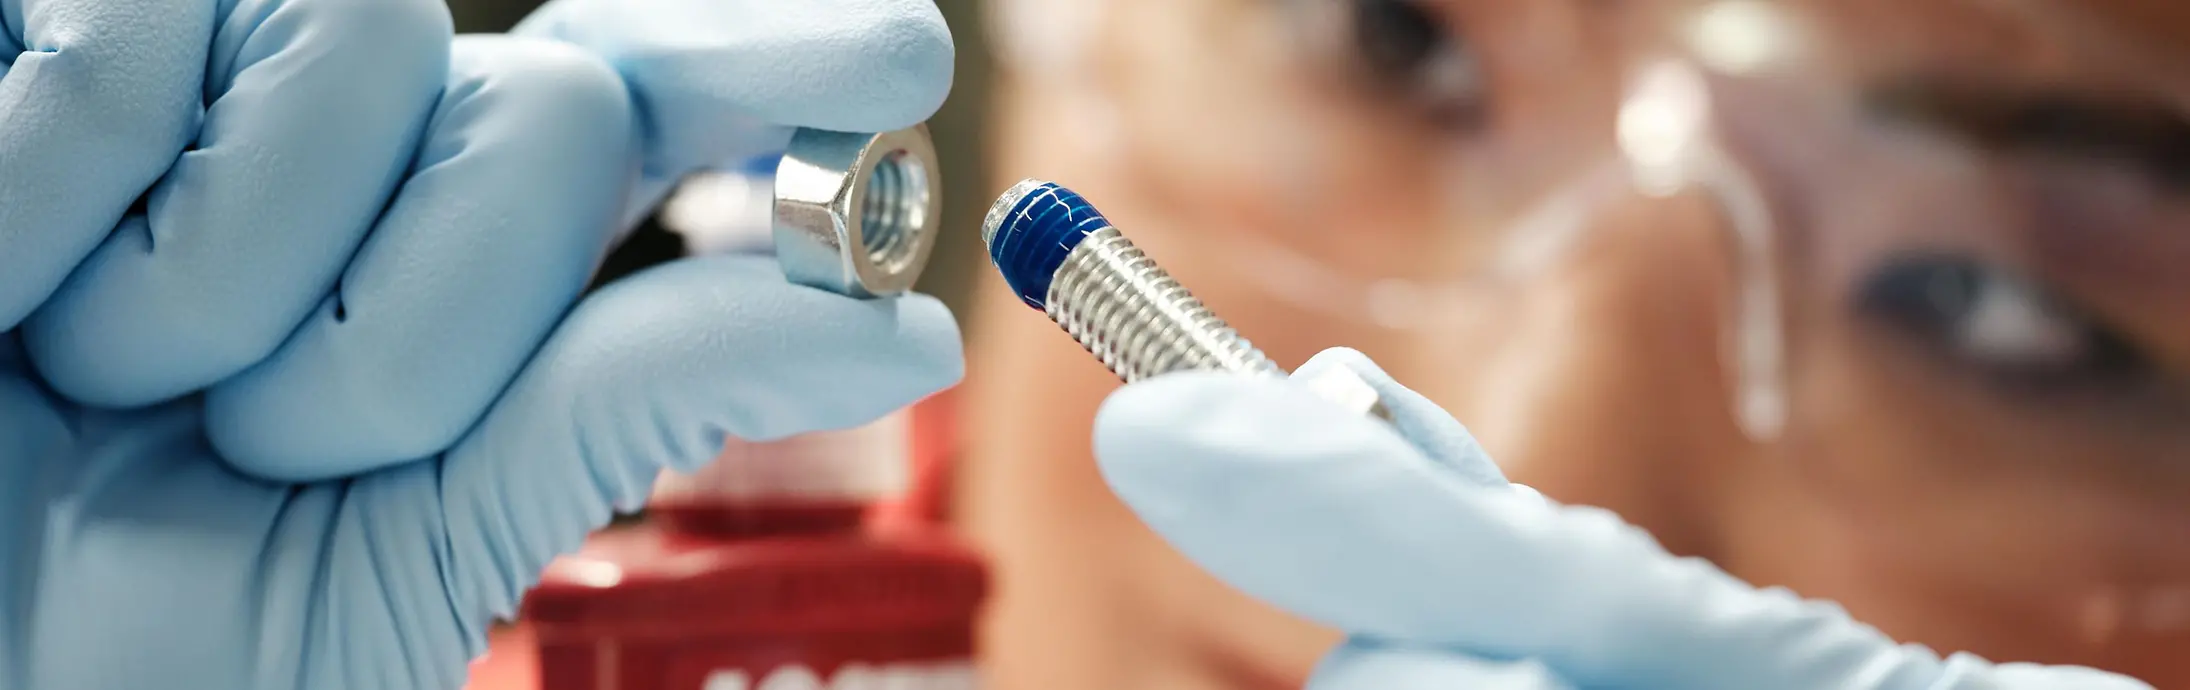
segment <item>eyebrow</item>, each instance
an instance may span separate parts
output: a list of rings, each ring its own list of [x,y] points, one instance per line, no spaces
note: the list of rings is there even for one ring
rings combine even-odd
[[[2120,92],[2055,88],[2015,88],[1941,79],[1906,79],[1865,89],[1864,109],[1881,119],[1914,125],[1959,138],[1984,149],[2006,153],[2067,156],[2132,167],[2172,193],[2190,194],[2190,118],[2169,102]]]

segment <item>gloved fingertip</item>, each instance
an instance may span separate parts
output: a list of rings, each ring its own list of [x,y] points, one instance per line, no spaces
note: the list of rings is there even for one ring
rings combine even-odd
[[[689,7],[704,0],[672,0],[655,4],[686,8],[680,12],[658,12],[662,21],[682,23],[680,27],[622,39],[625,50],[612,58],[635,84],[669,134],[687,118],[721,113],[689,112],[696,106],[728,107],[768,123],[835,131],[878,132],[912,126],[935,114],[952,86],[955,51],[947,24],[935,4],[920,0],[834,0],[829,2],[771,3],[764,9],[736,2],[706,10]],[[787,70],[784,59],[797,61]]]
[[[721,94],[765,122],[836,131],[879,132],[904,128],[929,119],[942,105],[952,87],[955,55],[951,34],[939,10],[931,3],[900,0],[862,0],[858,2],[822,3],[804,10],[776,9],[782,32],[755,43],[797,53],[801,66],[788,75],[773,64],[753,64],[750,58],[718,66],[720,81],[705,76],[708,63],[729,61],[703,52],[658,53],[662,66],[678,65],[678,69],[639,69],[640,74],[656,83],[645,85],[662,93]]]
[[[1572,690],[1573,685],[1560,678],[1543,663],[1532,661],[1496,661],[1474,658],[1447,650],[1402,647],[1356,638],[1335,649],[1319,663],[1305,690],[1455,690],[1459,689],[1534,690]]]
[[[849,28],[846,35],[859,37],[866,44],[862,49],[842,51],[828,58],[840,62],[835,71],[866,74],[876,88],[851,107],[830,103],[795,121],[811,127],[849,131],[885,131],[909,126],[927,120],[944,104],[954,82],[955,48],[951,33],[940,12],[931,2],[899,2],[883,4],[863,28]]]
[[[1327,348],[1317,353],[1295,370],[1295,376],[1324,367],[1333,366],[1343,366],[1349,368],[1380,387],[1397,384],[1390,375],[1364,353],[1353,348],[1340,346]]]
[[[1401,384],[1365,354],[1351,348],[1335,347],[1320,352],[1295,370],[1293,377],[1307,379],[1320,371],[1332,367],[1344,367],[1351,370],[1376,390],[1396,429],[1428,457],[1470,481],[1490,485],[1500,485],[1508,483],[1501,470],[1465,427],[1435,402]]]
[[[810,0],[793,4],[762,0],[556,0],[518,26],[517,32],[572,42],[603,56],[623,74],[646,114],[653,168],[674,168],[699,162],[717,163],[735,152],[760,125],[856,132],[890,131],[923,122],[940,108],[952,85],[955,57],[950,31],[935,3],[919,0]]]
[[[2085,667],[2051,666],[2028,663],[2010,663],[1993,666],[1982,659],[1968,654],[1956,654],[1948,659],[1950,676],[1958,673],[1963,679],[1942,681],[1935,686],[1942,688],[2046,688],[2050,690],[2155,690],[2153,685],[2128,677]]]

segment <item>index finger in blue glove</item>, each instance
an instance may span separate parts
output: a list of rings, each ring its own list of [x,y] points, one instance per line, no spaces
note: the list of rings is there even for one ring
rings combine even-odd
[[[448,448],[483,415],[577,299],[606,249],[633,170],[630,106],[620,80],[595,57],[567,44],[497,35],[469,35],[455,40],[448,80],[410,174],[342,275],[340,287],[276,352],[258,365],[209,389],[205,399],[207,436],[233,467],[260,478],[301,482],[340,477],[433,455]]]
[[[1197,563],[1242,590],[1314,620],[1355,633],[1501,658],[1539,658],[1577,686],[1596,687],[1769,688],[1923,687],[1940,674],[1941,661],[1920,649],[1902,648],[1829,605],[1805,602],[1784,591],[1757,591],[1700,561],[1673,559],[1645,534],[1604,511],[1561,507],[1517,487],[1488,485],[1458,476],[1414,449],[1386,424],[1343,410],[1286,381],[1198,373],[1163,377],[1125,387],[1104,404],[1096,432],[1097,453],[1111,486],[1141,517]]]
[[[1339,347],[1323,350],[1296,369],[1291,376],[1296,380],[1314,380],[1324,369],[1341,367],[1351,371],[1375,390],[1395,429],[1425,455],[1461,478],[1491,486],[1502,486],[1509,482],[1463,425],[1428,398],[1400,384],[1365,355],[1350,348]]]
[[[2038,690],[2154,690],[2149,684],[2122,676],[2087,668],[2014,663],[1991,666],[1970,655],[1956,655],[1949,662],[1969,668],[1965,683],[1940,683],[1941,690],[1991,690],[2004,688]]]
[[[244,0],[220,4],[225,13],[212,40],[206,114],[197,138],[147,196],[146,213],[110,236],[26,326],[26,342],[49,384],[75,400],[114,408],[141,405],[190,392],[241,371],[271,353],[320,303],[397,186],[448,73],[451,27],[447,8],[438,0]]]
[[[215,4],[210,0],[0,0],[0,50],[14,57],[0,62],[0,201],[0,304],[0,332],[12,329],[35,309],[122,218],[130,206],[167,168],[195,132]]]
[[[519,25],[516,33],[572,42],[605,58],[625,78],[637,99],[648,141],[647,173],[666,177],[783,146],[790,126],[840,131],[875,132],[904,128],[928,118],[940,106],[951,85],[953,54],[949,31],[933,1],[921,0],[554,0]]]

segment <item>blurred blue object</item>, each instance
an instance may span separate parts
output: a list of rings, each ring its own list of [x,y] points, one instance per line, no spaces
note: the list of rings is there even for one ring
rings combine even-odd
[[[906,127],[931,115],[950,85],[952,46],[939,13],[925,0],[555,0],[512,36],[452,36],[440,0],[251,0],[216,4],[188,0],[0,0],[0,51],[0,209],[0,688],[458,688],[492,621],[511,612],[542,566],[644,496],[660,469],[689,469],[713,457],[727,435],[759,440],[863,424],[955,382],[962,370],[958,330],[943,305],[924,296],[863,301],[789,284],[769,259],[714,257],[672,263],[578,298],[603,253],[677,179],[707,164],[781,150],[793,126],[875,131]]]
[[[783,154],[778,152],[748,158],[740,165],[735,166],[729,169],[743,176],[772,180],[782,160]]]
[[[2150,690],[2135,680],[2079,668],[1991,664],[1963,654],[1944,659],[1923,648],[1901,645],[1848,618],[1838,607],[1744,584],[1701,560],[1672,558],[1645,533],[1603,510],[1556,505],[1525,487],[1509,484],[1462,426],[1352,350],[1331,350],[1299,369],[1296,378],[1330,366],[1349,366],[1380,391],[1396,422],[1389,426],[1336,406],[1299,384],[1279,379],[1199,372],[1170,375],[1127,386],[1105,403],[1098,420],[1096,450],[1108,483],[1144,520],[1201,566],[1247,593],[1354,636],[1320,667],[1312,690],[1543,690],[1577,688],[1649,690],[1840,690],[1851,688],[1926,690]]]

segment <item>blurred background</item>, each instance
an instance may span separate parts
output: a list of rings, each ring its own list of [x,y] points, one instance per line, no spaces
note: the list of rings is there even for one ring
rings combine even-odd
[[[1748,581],[1834,601],[1901,640],[2003,660],[2080,664],[2128,672],[2166,689],[2190,682],[2190,370],[2190,14],[2190,4],[2164,0],[942,0],[959,53],[955,92],[931,126],[944,160],[944,234],[922,288],[947,300],[968,328],[969,379],[952,393],[945,518],[986,560],[995,584],[980,615],[981,677],[991,688],[1253,690],[1297,687],[1338,634],[1258,604],[1198,571],[1145,529],[1106,490],[1090,454],[1092,418],[1117,380],[999,283],[977,244],[979,218],[995,195],[1023,176],[1052,179],[1077,189],[1212,308],[1288,368],[1329,346],[1355,346],[1462,420],[1512,477],[1564,502],[1610,508],[1681,555],[1704,558]],[[526,0],[451,0],[462,30],[499,31],[531,9]],[[678,254],[682,239],[653,228],[620,252],[610,274]]]

